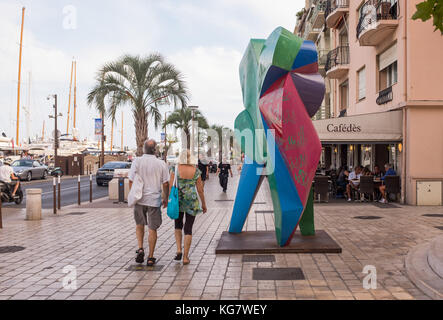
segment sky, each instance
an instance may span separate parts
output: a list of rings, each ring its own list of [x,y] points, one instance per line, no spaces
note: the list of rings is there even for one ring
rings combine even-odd
[[[251,38],[267,38],[274,29],[281,26],[293,32],[296,22],[296,14],[304,5],[304,0],[135,0],[124,1],[108,0],[81,1],[45,0],[33,1],[1,0],[0,5],[0,133],[5,132],[7,136],[15,138],[16,126],[19,47],[22,6],[26,7],[23,44],[21,106],[29,106],[29,133],[32,137],[41,136],[44,122],[46,136],[54,131],[54,121],[48,117],[53,111],[52,102],[47,100],[48,94],[57,94],[59,110],[63,115],[58,125],[63,134],[66,130],[71,64],[74,57],[77,62],[77,126],[81,138],[94,138],[94,120],[98,115],[95,110],[87,105],[86,98],[94,83],[97,70],[104,64],[115,60],[125,54],[142,55],[159,52],[182,72],[189,88],[190,105],[197,105],[211,124],[218,124],[233,128],[235,118],[243,109],[238,70],[242,56]],[[129,105],[121,109],[124,115],[124,146],[135,147],[135,131]],[[119,147],[121,136],[121,113],[118,113],[113,142]],[[21,107],[20,123],[20,139],[27,137],[25,111]],[[150,138],[160,139],[160,132],[150,123],[148,128]],[[173,106],[164,106],[162,112],[173,110]],[[110,138],[110,124],[106,129],[106,135]]]

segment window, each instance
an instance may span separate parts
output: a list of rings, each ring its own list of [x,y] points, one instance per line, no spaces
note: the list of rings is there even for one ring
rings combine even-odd
[[[397,83],[398,81],[397,61],[395,61],[395,62],[379,72],[380,81],[380,85],[379,90],[381,91],[390,87]]]
[[[358,84],[358,101],[362,100],[362,99],[366,98],[366,82],[365,67],[364,67],[357,72]]]
[[[348,87],[348,81],[346,81],[340,85],[340,111],[342,111],[347,110],[348,106],[348,96],[349,92]]]
[[[398,82],[398,74],[397,51],[397,45],[395,44],[389,48],[378,56],[379,76],[379,92],[392,86]]]

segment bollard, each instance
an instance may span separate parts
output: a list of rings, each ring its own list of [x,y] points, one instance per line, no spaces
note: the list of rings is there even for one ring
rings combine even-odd
[[[26,220],[32,221],[41,220],[42,218],[42,190],[40,189],[27,189],[26,192]]]
[[[58,178],[58,210],[61,210],[61,180],[59,175]]]
[[[93,201],[92,191],[93,181],[92,183],[93,179],[93,175],[91,173],[90,175],[90,203],[94,202]]]
[[[118,203],[124,203],[125,201],[125,194],[124,190],[125,182],[125,178],[119,178],[118,181]]]
[[[79,174],[78,179],[78,204],[80,207],[81,203],[81,193],[80,195],[81,189],[81,177]]]
[[[53,213],[56,214],[57,214],[57,210],[56,197],[56,179],[54,176],[53,181]]]

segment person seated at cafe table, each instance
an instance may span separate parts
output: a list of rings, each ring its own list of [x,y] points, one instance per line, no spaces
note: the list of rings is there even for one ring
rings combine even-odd
[[[389,176],[396,176],[397,174],[392,165],[390,164],[386,164],[385,167],[385,171],[386,171],[385,175],[381,177],[382,182],[384,182],[386,177]],[[386,192],[386,187],[384,184],[379,187],[379,188],[382,198],[380,201],[380,203],[387,204],[388,202]]]
[[[349,172],[347,166],[343,166],[338,169],[337,174],[336,187],[337,185],[337,196],[339,196],[339,195],[344,197],[344,193],[347,187],[348,181]]]
[[[368,165],[367,167],[363,168],[361,175],[364,176],[373,176],[373,174],[370,169]]]
[[[374,167],[374,171],[373,173],[374,179],[381,179],[383,175],[383,172],[381,170],[379,165],[375,165]]]
[[[360,166],[356,166],[355,170],[350,173],[348,178],[349,182],[347,186],[346,195],[347,193],[348,198],[348,202],[350,202],[353,200],[352,199],[351,195],[353,190],[358,190],[360,183],[360,178],[362,174],[362,167]]]

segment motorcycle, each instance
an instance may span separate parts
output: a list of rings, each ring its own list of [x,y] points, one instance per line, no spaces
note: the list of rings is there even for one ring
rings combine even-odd
[[[23,192],[21,188],[21,183],[19,186],[16,192],[15,197],[12,197],[12,193],[13,189],[6,183],[2,181],[0,181],[0,189],[1,199],[2,203],[11,203],[15,202],[15,204],[19,205],[22,203],[23,199]]]

